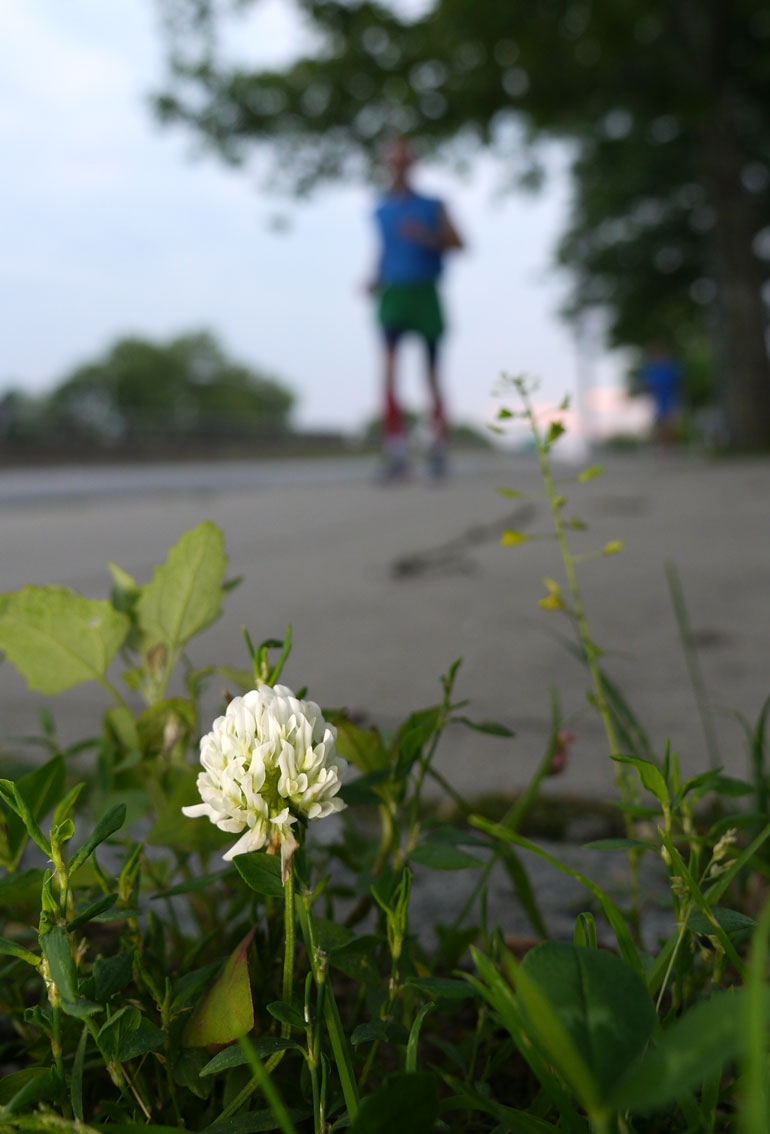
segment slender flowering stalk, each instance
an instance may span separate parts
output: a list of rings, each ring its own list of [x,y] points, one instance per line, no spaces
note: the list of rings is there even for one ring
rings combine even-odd
[[[335,752],[336,729],[325,720],[317,703],[298,699],[288,687],[263,685],[241,697],[235,697],[200,742],[200,759],[203,769],[196,780],[202,803],[181,808],[186,817],[205,817],[221,829],[241,836],[223,857],[228,861],[237,855],[267,847],[269,853],[281,852],[284,885],[298,844],[294,829],[296,823],[313,821],[339,811],[346,806],[338,794],[347,762]]]

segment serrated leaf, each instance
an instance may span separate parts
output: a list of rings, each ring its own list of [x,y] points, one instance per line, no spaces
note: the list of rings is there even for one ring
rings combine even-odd
[[[223,971],[194,1010],[183,1034],[182,1041],[184,1047],[201,1047],[213,1044],[226,1044],[248,1033],[254,1025],[254,1015],[247,954],[256,929],[252,929],[234,950],[226,963]]]
[[[213,522],[207,521],[189,531],[170,549],[166,563],[156,568],[151,581],[142,588],[136,608],[146,653],[159,645],[165,646],[172,655],[180,646],[215,620],[221,612],[223,578],[227,562],[222,532]]]
[[[28,586],[8,597],[0,613],[0,648],[24,677],[30,688],[49,695],[56,694],[83,682],[103,678],[112,660],[131,627],[127,616],[115,610],[110,603],[102,600],[89,600],[66,588]]]

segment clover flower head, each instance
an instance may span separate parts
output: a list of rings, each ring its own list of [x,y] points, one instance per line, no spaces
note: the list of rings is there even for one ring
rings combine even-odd
[[[197,787],[203,803],[181,808],[186,817],[205,816],[222,830],[242,835],[223,857],[228,861],[237,855],[267,847],[271,854],[280,848],[284,882],[292,856],[298,845],[292,829],[298,820],[313,821],[339,811],[347,805],[338,796],[346,761],[335,752],[336,729],[325,720],[317,703],[298,699],[288,687],[263,685],[241,697],[234,698],[200,742],[200,760],[203,770],[198,774]]]

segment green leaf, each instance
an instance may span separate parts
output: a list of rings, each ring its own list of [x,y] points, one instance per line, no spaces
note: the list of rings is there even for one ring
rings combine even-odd
[[[255,932],[253,928],[234,950],[227,962],[221,975],[214,983],[194,1010],[184,1030],[182,1041],[184,1047],[201,1047],[213,1044],[225,1044],[248,1033],[254,1025],[254,1013],[248,969],[248,950]]]
[[[43,873],[41,868],[30,868],[19,873],[12,874],[0,880],[0,908],[8,906],[21,907],[27,905],[33,905],[39,908]]]
[[[425,1134],[432,1130],[438,1116],[438,1097],[436,1076],[428,1072],[411,1072],[399,1071],[386,1077],[383,1086],[364,1099],[357,1115],[350,1128],[351,1134],[392,1134],[395,1130],[400,1134]]]
[[[617,956],[606,951],[550,941],[538,945],[527,954],[520,967],[538,986],[549,1001],[601,1089],[605,1092],[643,1051],[655,1028],[656,1013],[645,983],[639,975]]]
[[[174,983],[172,990],[171,1008],[174,1012],[187,1005],[189,1001],[209,983],[214,975],[221,969],[221,962],[215,961],[187,973]]]
[[[380,985],[381,973],[376,961],[381,944],[381,939],[372,935],[365,935],[354,939],[329,953],[329,963],[357,982],[369,985]]]
[[[130,624],[128,618],[115,610],[108,601],[86,599],[65,588],[28,586],[9,596],[0,613],[0,647],[34,690],[50,695],[59,693],[82,682],[104,678],[110,663],[127,634]]]
[[[511,738],[516,735],[514,731],[499,722],[489,721],[476,722],[464,716],[457,716],[452,718],[453,723],[458,723],[463,724],[472,729],[481,733],[502,737]]]
[[[665,1106],[686,1092],[696,1088],[709,1076],[734,1058],[740,1049],[745,992],[717,992],[708,1000],[698,1003],[667,1028],[651,1050],[618,1082],[612,1093],[613,1104],[623,1109],[645,1112]]]
[[[399,776],[406,776],[440,726],[442,717],[441,706],[434,706],[411,714],[401,726],[396,736],[396,747],[398,754],[396,773]]]
[[[29,1110],[39,1102],[56,1098],[61,1088],[48,1071],[38,1068],[21,1070],[6,1077],[2,1081],[3,1093],[13,1091],[3,1107],[3,1116],[7,1117]]]
[[[232,861],[238,872],[250,888],[255,892],[264,896],[278,898],[283,897],[283,885],[281,880],[280,859],[277,855],[268,855],[263,851],[255,851],[247,854],[237,855]]]
[[[142,587],[136,608],[146,653],[160,645],[165,646],[171,656],[180,646],[215,620],[221,612],[223,578],[227,562],[222,532],[213,522],[207,521],[184,534],[169,552],[166,563],[156,568],[151,582]]]
[[[107,910],[112,908],[118,897],[117,891],[103,896],[88,905],[69,922],[67,924],[67,930],[71,932],[79,928]]]
[[[120,991],[128,985],[132,978],[133,950],[126,950],[106,958],[98,958],[93,964],[94,992],[95,998],[101,1002],[107,1001],[111,996]]]
[[[85,1061],[85,1056],[89,1035],[89,1027],[85,1023],[80,1036],[74,1058],[71,1076],[70,1094],[73,1113],[78,1122],[84,1122],[83,1099],[83,1080]]]
[[[40,957],[24,947],[4,937],[0,937],[0,955],[12,956],[25,962],[35,967],[40,965]]]
[[[383,1042],[387,1042],[388,1038],[388,1034],[384,1021],[378,1018],[363,1022],[355,1027],[350,1037],[350,1042],[354,1047],[364,1043]]]
[[[143,1016],[137,1007],[128,1005],[118,1011],[103,1025],[98,1034],[99,1046],[112,1058],[121,1062],[136,1058],[161,1047],[165,1041],[165,1033]]]
[[[344,784],[339,793],[344,802],[350,806],[376,806],[382,803],[382,797],[372,789],[389,778],[389,771],[381,770],[357,778]]]
[[[669,792],[664,778],[659,768],[651,761],[639,756],[612,754],[611,758],[616,762],[630,765],[636,770],[643,787],[659,800],[662,806],[668,807],[670,802]]]
[[[436,1000],[458,1000],[470,998],[474,995],[474,990],[468,982],[459,979],[432,977],[408,977],[405,984],[412,987]]]
[[[247,1064],[249,1060],[238,1044],[234,1044],[219,1052],[200,1070],[200,1076],[208,1076],[230,1068]],[[294,1041],[277,1037],[266,1036],[252,1038],[252,1045],[256,1054],[261,1060],[277,1052],[291,1049],[302,1050]]]
[[[268,1004],[266,1007],[271,1016],[283,1023],[287,1024],[294,1028],[304,1030],[305,1026],[305,1020],[301,1013],[292,1005],[283,1001],[275,1001]]]
[[[479,859],[440,838],[427,838],[410,852],[408,859],[412,862],[434,870],[460,870],[472,867],[477,868],[482,865]]]
[[[338,714],[332,714],[331,719],[337,730],[336,748],[340,755],[365,774],[389,769],[390,760],[379,732],[376,728],[364,729]]]
[[[552,421],[549,425],[546,436],[546,445],[550,447],[565,431],[565,427],[560,421]]]
[[[593,465],[588,467],[579,474],[577,478],[579,482],[584,483],[594,479],[603,475],[605,471],[603,467],[599,465]]]
[[[727,934],[731,935],[744,930],[749,930],[756,926],[757,922],[752,918],[740,912],[727,908],[712,906],[711,911],[720,926]],[[698,934],[714,935],[714,927],[702,911],[694,910],[689,916],[687,924],[691,931]]]
[[[69,938],[66,931],[63,927],[57,926],[41,936],[40,940],[43,953],[48,963],[51,977],[57,988],[60,997],[73,1001],[78,997],[77,975],[74,960],[71,953]]]
[[[122,827],[126,816],[126,804],[117,804],[108,810],[106,814],[101,818],[92,832],[73,857],[70,863],[70,874],[74,873],[90,856],[97,847],[114,833]]]

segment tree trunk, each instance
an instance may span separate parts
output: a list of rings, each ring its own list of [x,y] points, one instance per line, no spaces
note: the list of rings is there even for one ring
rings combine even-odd
[[[743,153],[735,121],[734,104],[729,92],[724,90],[715,97],[713,109],[702,135],[705,183],[714,213],[713,245],[721,344],[721,396],[731,448],[744,449],[770,449],[770,362],[767,345],[767,317],[761,291],[764,277],[752,246],[759,228],[754,219],[754,205],[741,180]]]

